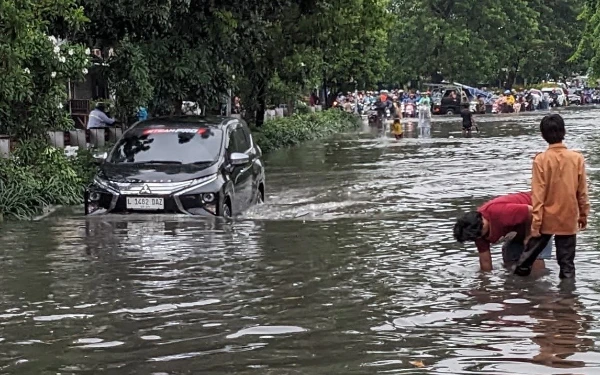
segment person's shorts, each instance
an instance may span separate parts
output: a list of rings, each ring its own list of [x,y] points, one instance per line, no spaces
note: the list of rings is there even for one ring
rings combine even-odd
[[[463,124],[462,128],[464,129],[462,130],[471,130],[472,126],[472,124]]]
[[[516,263],[519,259],[521,255],[524,250],[524,244],[520,241],[508,241],[502,245],[502,251],[503,259],[505,264]],[[551,258],[552,250],[552,238],[542,252],[538,255],[537,259],[541,259],[546,260]]]

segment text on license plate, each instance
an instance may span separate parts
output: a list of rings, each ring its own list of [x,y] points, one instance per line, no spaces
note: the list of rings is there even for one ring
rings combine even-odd
[[[148,210],[160,210],[164,209],[164,198],[148,197],[127,197],[126,204],[127,209]]]

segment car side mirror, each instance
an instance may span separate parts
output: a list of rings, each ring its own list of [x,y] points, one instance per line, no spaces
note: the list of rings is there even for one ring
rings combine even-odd
[[[100,153],[96,154],[93,155],[94,161],[96,164],[100,164],[104,162],[107,158],[109,153],[105,152],[104,153]]]
[[[235,152],[230,155],[230,162],[232,166],[239,166],[248,164],[250,161],[250,157],[243,153]]]

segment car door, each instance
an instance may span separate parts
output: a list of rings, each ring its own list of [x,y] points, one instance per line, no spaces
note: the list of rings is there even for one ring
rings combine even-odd
[[[234,195],[232,198],[232,208],[235,213],[239,213],[248,207],[252,198],[252,163],[250,162],[243,165],[231,166],[231,177],[234,187]],[[242,126],[238,123],[231,131],[229,136],[228,153],[228,159],[232,153],[243,153],[248,155],[250,150],[250,142],[245,135]]]
[[[247,154],[249,155],[251,165],[250,170],[251,168],[252,189],[250,197],[250,204],[254,202],[255,199],[258,195],[259,184],[264,179],[263,172],[264,167],[260,158],[261,152],[258,145],[254,144],[251,132],[247,125],[242,121],[241,123],[241,127],[245,136],[245,139],[248,140],[249,149]]]

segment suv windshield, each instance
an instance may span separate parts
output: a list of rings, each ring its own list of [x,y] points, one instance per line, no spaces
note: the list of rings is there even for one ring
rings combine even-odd
[[[222,130],[206,127],[200,128],[154,128],[136,129],[125,134],[114,147],[107,161],[111,163],[154,163],[177,164],[211,163],[216,161],[219,156],[222,142]]]

